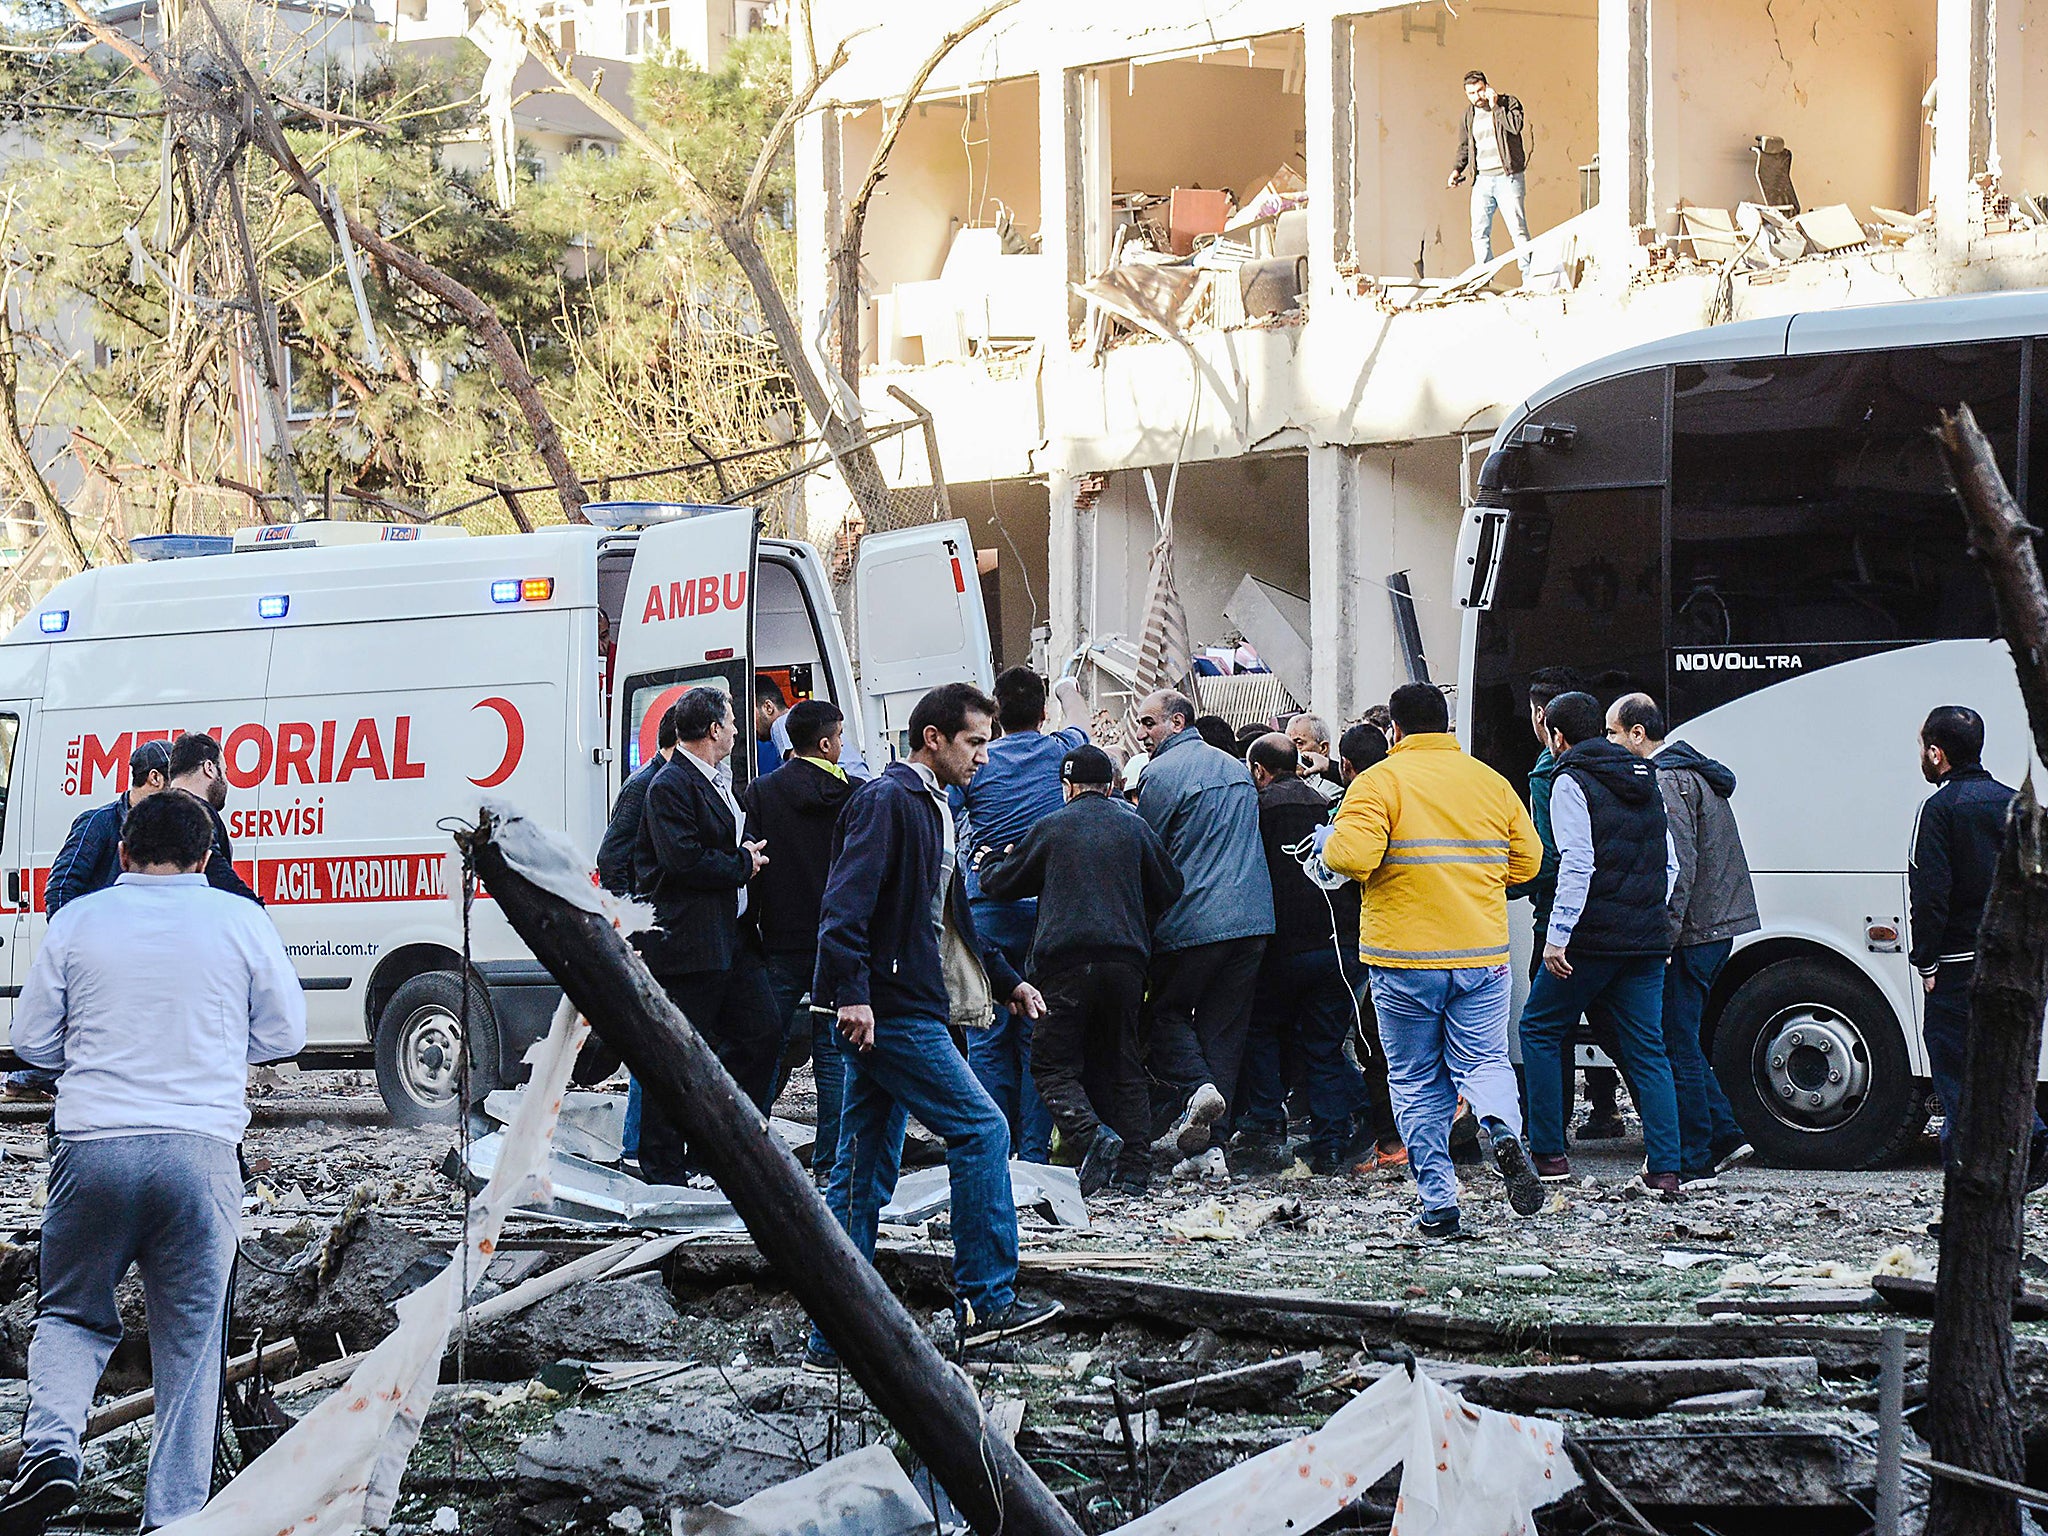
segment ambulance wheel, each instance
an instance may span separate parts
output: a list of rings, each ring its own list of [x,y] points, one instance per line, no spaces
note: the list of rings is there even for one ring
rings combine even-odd
[[[450,1125],[456,1123],[462,1040],[463,984],[453,972],[435,971],[413,976],[395,990],[380,1016],[374,1044],[375,1068],[379,1089],[395,1123],[405,1126]],[[468,1012],[472,1050],[468,1089],[472,1108],[499,1083],[499,1044],[495,1021],[486,991],[473,981],[469,986]]]
[[[1766,965],[1737,989],[1724,1008],[1713,1039],[1713,1067],[1740,1124],[1763,1162],[1786,1167],[1855,1170],[1874,1168],[1894,1160],[1924,1128],[1928,1114],[1923,1086],[1913,1076],[1903,1036],[1890,1006],[1869,982],[1842,964],[1802,956]]]

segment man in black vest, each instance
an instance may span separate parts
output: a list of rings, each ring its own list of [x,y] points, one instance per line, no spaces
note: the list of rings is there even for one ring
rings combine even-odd
[[[742,840],[743,814],[722,771],[738,739],[730,700],[722,690],[699,686],[683,696],[676,706],[677,751],[649,785],[634,857],[636,892],[652,905],[659,927],[636,940],[652,974],[714,1051],[742,1090],[765,1113],[771,1102],[775,1064],[782,1039],[757,938],[739,922],[747,910],[748,885],[769,861],[762,842]],[[639,1157],[645,1178],[654,1183],[681,1183],[692,1173],[679,1132],[651,1094],[643,1102]]]
[[[1644,1186],[1665,1198],[1678,1198],[1681,1153],[1674,1082],[1662,1035],[1663,972],[1672,947],[1667,904],[1677,870],[1654,766],[1606,738],[1604,712],[1591,694],[1561,694],[1545,708],[1546,731],[1558,766],[1549,810],[1559,853],[1557,882],[1543,956],[1520,1023],[1530,1111],[1529,1138],[1540,1178],[1569,1179],[1562,1097],[1562,1056],[1570,1031],[1582,1013],[1613,1041],[1643,1123],[1647,1158]]]

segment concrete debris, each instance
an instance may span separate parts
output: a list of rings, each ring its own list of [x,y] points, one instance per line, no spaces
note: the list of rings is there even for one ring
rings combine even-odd
[[[639,1420],[577,1407],[558,1413],[548,1431],[521,1442],[517,1457],[517,1475],[527,1483],[576,1489],[607,1505],[634,1504],[661,1510],[702,1504],[731,1505],[804,1474],[823,1452],[830,1428],[824,1412],[760,1412],[735,1399],[729,1407],[705,1398],[680,1400]]]
[[[544,1299],[528,1309],[471,1327],[466,1346],[468,1366],[473,1375],[488,1380],[512,1380],[530,1376],[563,1359],[640,1359],[666,1354],[678,1362],[687,1356],[689,1341],[685,1322],[657,1273],[647,1273],[620,1280],[583,1282]]]
[[[260,1251],[265,1268],[253,1261],[240,1264],[236,1269],[234,1307],[237,1327],[272,1339],[294,1336],[309,1360],[333,1355],[337,1338],[349,1352],[370,1349],[397,1328],[392,1303],[440,1272],[449,1257],[384,1215],[368,1212],[351,1221],[346,1237],[319,1246],[301,1239],[295,1251],[290,1233],[247,1242],[251,1250]],[[321,1280],[315,1255],[326,1255],[327,1279]]]
[[[836,1458],[812,1471],[760,1493],[729,1509],[711,1505],[676,1511],[672,1517],[672,1536],[776,1536],[799,1531],[811,1536],[912,1536],[935,1529],[934,1516],[888,1449],[877,1444]]]
[[[1764,1406],[1767,1394],[1761,1389],[1751,1388],[1701,1394],[1680,1399],[1668,1405],[1668,1411],[1678,1413],[1714,1413],[1752,1410]]]
[[[1161,1414],[1154,1408],[1128,1415],[1127,1419],[1113,1416],[1104,1421],[1097,1432],[1103,1440],[1114,1445],[1125,1444],[1125,1426],[1128,1422],[1131,1448],[1142,1450],[1158,1441],[1161,1435],[1162,1423]]]

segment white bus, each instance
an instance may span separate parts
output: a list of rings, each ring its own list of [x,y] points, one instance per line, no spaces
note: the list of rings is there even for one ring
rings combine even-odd
[[[2012,785],[2028,770],[2030,736],[2012,667],[1931,431],[1938,411],[1968,401],[2031,521],[2048,526],[2048,292],[1909,302],[1729,324],[1632,349],[1562,377],[1514,410],[1496,436],[1461,533],[1454,588],[1466,610],[1458,711],[1462,735],[1473,751],[1520,784],[1536,754],[1524,693],[1534,668],[1571,666],[1604,698],[1641,688],[1664,704],[1673,732],[1736,771],[1734,807],[1755,878],[1763,929],[1741,940],[1711,999],[1703,1033],[1711,1061],[1758,1153],[1777,1164],[1861,1168],[1893,1158],[1924,1128],[1931,1108],[1919,989],[1908,965],[1906,861],[1916,808],[1929,791],[1918,770],[1917,728],[1933,705],[1967,703],[1987,721],[1986,767]]]

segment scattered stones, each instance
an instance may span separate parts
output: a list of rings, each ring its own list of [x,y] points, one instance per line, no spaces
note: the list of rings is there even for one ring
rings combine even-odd
[[[548,1431],[519,1445],[517,1475],[531,1485],[579,1489],[606,1505],[633,1505],[665,1510],[681,1505],[712,1503],[729,1505],[801,1474],[821,1459],[829,1428],[824,1413],[761,1412],[700,1398],[672,1403],[669,1409],[638,1420],[577,1408],[559,1413]]]
[[[589,1281],[570,1286],[527,1309],[472,1328],[466,1346],[471,1373],[483,1379],[519,1380],[563,1359],[630,1360],[685,1359],[689,1352],[689,1334],[684,1320],[657,1273],[647,1273],[616,1281]]]

